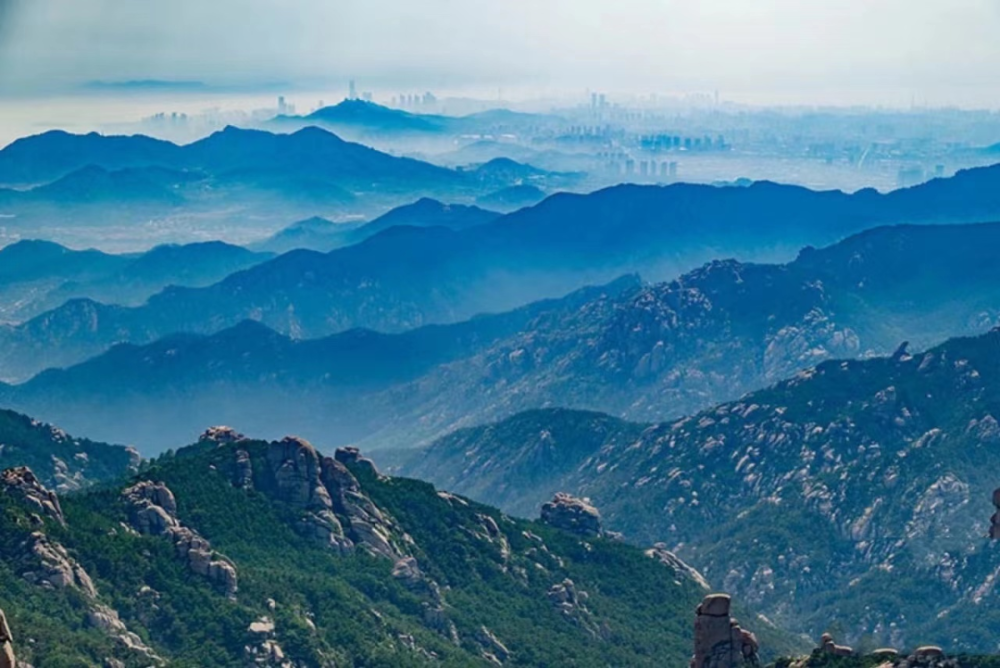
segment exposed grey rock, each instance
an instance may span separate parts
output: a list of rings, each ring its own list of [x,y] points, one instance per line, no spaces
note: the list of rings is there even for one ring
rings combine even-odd
[[[830,654],[836,656],[852,656],[854,653],[851,647],[836,644],[831,634],[825,632],[821,638],[821,640],[818,649],[821,653]]]
[[[338,448],[335,452],[335,459],[342,464],[349,466],[355,466],[375,476],[379,475],[377,468],[372,460],[361,456],[359,448],[354,447]]]
[[[492,631],[485,626],[481,626],[475,638],[482,648],[483,657],[488,661],[497,665],[501,665],[509,659],[510,655],[510,651],[497,637]]]
[[[902,663],[900,668],[952,668],[957,667],[957,663],[948,660],[942,648],[937,646],[920,646]]]
[[[572,614],[583,608],[586,601],[589,597],[587,593],[582,591],[578,591],[573,580],[568,578],[559,583],[555,584],[551,586],[546,595],[548,599],[557,609],[566,614]]]
[[[448,638],[453,644],[458,645],[460,642],[456,626],[448,617],[443,605],[444,604],[428,601],[423,602],[423,621],[427,626]]]
[[[295,437],[286,437],[280,441],[270,442],[267,452],[267,458],[273,478],[278,498],[294,506],[309,510],[329,509],[332,505],[329,493],[320,482],[320,456],[316,450],[308,441]]]
[[[397,561],[406,554],[394,536],[393,522],[366,496],[357,480],[345,464],[336,458],[322,457],[308,441],[294,436],[268,444],[266,452],[267,471],[253,471],[248,454],[242,455],[243,450],[237,451],[236,478],[238,486],[252,485],[271,496],[302,510],[304,514],[298,527],[300,532],[346,555],[358,546],[373,554]],[[369,461],[361,457],[356,449],[340,449],[337,456],[353,465],[364,466]]]
[[[239,449],[236,454],[237,485],[242,487],[255,486],[265,493],[304,511],[298,528],[301,533],[342,553],[349,553],[355,545],[345,533],[344,527],[333,510],[333,504],[330,493],[321,480],[323,460],[314,447],[302,438],[287,437],[279,441],[270,443],[266,450],[267,470],[256,477],[251,465],[249,453]]]
[[[25,546],[25,552],[31,555],[37,567],[25,572],[23,576],[26,580],[36,585],[52,589],[63,589],[71,586],[79,589],[90,598],[97,598],[97,593],[92,580],[89,575],[68,553],[62,545],[50,539],[44,532],[32,532]]]
[[[995,444],[1000,443],[1000,423],[992,415],[988,414],[979,420],[973,420],[969,425],[968,432],[975,436],[981,442],[987,444]]]
[[[141,534],[166,537],[173,542],[178,558],[184,560],[193,572],[221,585],[228,596],[234,596],[238,588],[238,580],[236,568],[232,563],[212,550],[210,543],[195,531],[182,525],[177,516],[176,501],[172,492],[162,483],[144,481],[122,491],[122,497],[129,507],[129,516],[132,527]]]
[[[150,648],[146,645],[139,636],[129,630],[119,617],[118,612],[103,604],[96,604],[88,611],[87,620],[91,626],[100,630],[117,641],[130,653],[141,655],[148,661],[158,664],[164,663],[162,659]]]
[[[394,533],[392,520],[379,509],[363,492],[357,480],[344,464],[334,459],[324,458],[322,464],[322,480],[332,500],[334,510],[340,518],[356,543],[374,554],[396,560],[405,555],[392,538]]]
[[[660,562],[692,580],[704,589],[707,590],[711,588],[708,582],[702,574],[675,555],[673,552],[669,551],[664,543],[656,543],[654,547],[645,551],[646,556],[655,559]]]
[[[417,587],[422,581],[424,577],[415,558],[411,556],[407,556],[397,561],[392,572],[392,577],[402,583],[408,588],[412,589]]]
[[[249,453],[246,450],[240,449],[236,451],[236,471],[233,482],[236,487],[247,489],[253,488],[253,468]]]
[[[18,467],[4,470],[0,475],[0,479],[4,492],[11,494],[34,508],[46,517],[57,521],[60,525],[65,525],[65,519],[57,495],[53,492],[45,488],[32,471],[26,467]]]
[[[128,630],[115,611],[98,601],[99,594],[89,574],[69,553],[64,546],[53,540],[42,529],[31,533],[22,547],[22,559],[28,565],[22,575],[28,582],[44,588],[55,589],[75,588],[88,599],[88,621],[118,642],[129,652],[141,655],[147,662],[162,663],[161,659],[136,635]],[[65,526],[66,522],[56,495],[44,487],[30,469],[22,467],[4,471],[0,479],[4,493],[14,495],[47,517]],[[11,635],[2,611],[0,613],[0,668],[8,664],[13,667],[17,665],[14,658]],[[45,524],[36,514],[35,522],[40,528]],[[169,499],[158,497],[169,506],[173,500],[171,495]]]
[[[597,509],[585,499],[581,499],[562,492],[555,494],[553,500],[543,505],[541,511],[541,520],[550,526],[583,536],[592,537],[601,536],[603,532],[600,515]]]
[[[723,594],[713,594],[706,597],[697,609],[694,630],[694,655],[690,663],[691,668],[742,668],[746,666],[759,666],[758,652],[759,646],[754,634],[741,628],[737,622],[730,617],[730,596]]]

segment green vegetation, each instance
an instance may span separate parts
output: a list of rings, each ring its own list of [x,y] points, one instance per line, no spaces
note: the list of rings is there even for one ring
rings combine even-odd
[[[114,479],[122,476],[131,468],[139,465],[138,453],[124,447],[75,438],[57,428],[9,410],[0,410],[0,470],[16,466],[28,466],[48,487],[62,491],[78,489],[91,483]]]
[[[245,647],[259,645],[265,637],[247,630],[252,621],[266,615],[276,623],[273,635],[288,659],[302,665],[408,666],[426,664],[432,654],[441,666],[486,665],[484,626],[509,650],[506,666],[643,666],[684,665],[689,654],[692,613],[703,593],[697,585],[633,547],[608,539],[583,540],[537,523],[512,519],[493,509],[436,492],[430,485],[412,480],[377,477],[362,469],[354,470],[363,491],[394,523],[425,575],[441,587],[445,616],[457,629],[457,644],[426,617],[427,592],[408,588],[391,574],[394,562],[357,550],[343,557],[294,530],[302,512],[261,492],[232,486],[235,446],[206,447],[201,445],[159,458],[140,477],[164,483],[176,494],[179,520],[210,540],[214,550],[232,561],[239,571],[239,590],[234,601],[207,579],[188,571],[167,538],[137,535],[125,529],[129,513],[120,498],[121,482],[63,497],[66,528],[47,520],[43,530],[83,566],[93,579],[103,603],[117,610],[124,622],[161,656],[178,666],[245,666]],[[3,509],[0,543],[0,603],[10,619],[20,657],[39,667],[93,665],[112,655],[131,662],[129,653],[85,623],[88,599],[74,588],[50,591],[29,584],[20,576],[26,567],[24,543],[33,527],[26,510],[2,495]],[[569,578],[590,597],[572,614],[561,613],[546,596],[549,588]],[[268,443],[243,442],[255,466],[265,466]],[[486,535],[484,517],[493,518],[504,540]]]

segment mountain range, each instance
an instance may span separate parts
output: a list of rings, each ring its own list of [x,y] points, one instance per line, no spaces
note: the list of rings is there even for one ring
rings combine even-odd
[[[212,176],[244,172],[272,174],[276,176],[303,175],[345,185],[371,187],[376,183],[384,187],[392,187],[407,179],[426,184],[457,182],[458,173],[413,160],[391,156],[355,143],[347,142],[329,132],[310,126],[291,134],[278,134],[230,126],[201,140],[185,145],[179,145],[138,135],[131,136],[75,135],[58,130],[17,140],[0,151],[0,184],[46,184],[73,174],[100,173],[94,170],[127,175],[149,167],[172,170],[199,170]]]
[[[401,410],[386,411],[385,402],[392,398],[377,396],[389,389],[419,379],[439,366],[447,366],[528,327],[535,319],[552,313],[570,312],[603,295],[615,295],[635,288],[634,277],[599,288],[585,289],[559,300],[533,304],[507,313],[481,317],[449,326],[430,326],[391,336],[358,329],[316,340],[293,340],[250,320],[210,336],[184,334],[169,336],[145,346],[122,344],[93,359],[64,370],[50,370],[21,385],[0,389],[4,405],[31,407],[42,417],[60,414],[61,423],[72,430],[104,438],[116,433],[126,442],[141,444],[147,453],[190,439],[203,423],[224,422],[257,429],[264,435],[278,434],[293,420],[298,421],[297,430],[329,448],[368,436]]]
[[[319,127],[306,127],[288,135],[229,127],[188,145],[178,145],[141,136],[73,135],[59,130],[21,139],[0,150],[0,211],[6,227],[23,236],[42,236],[69,243],[89,243],[88,231],[111,228],[134,248],[143,237],[136,231],[141,224],[163,229],[167,239],[191,239],[192,230],[242,242],[258,231],[274,231],[276,223],[315,216],[373,216],[425,196],[471,204],[477,196],[520,183],[513,170],[471,171],[463,172],[385,153],[341,138]],[[575,184],[577,177],[540,172],[533,177],[555,188]]]
[[[305,116],[278,116],[268,125],[278,128],[297,128],[308,125],[318,125],[357,140],[375,140],[387,137],[417,139],[440,138],[450,140],[457,135],[479,135],[492,136],[504,133],[516,133],[532,130],[563,127],[567,121],[554,115],[525,113],[502,109],[497,109],[460,116],[414,113],[358,99],[347,99],[335,105],[323,107]]]
[[[455,230],[459,230],[491,222],[498,218],[501,214],[471,206],[448,204],[429,198],[421,198],[415,202],[395,208],[383,215],[366,223],[336,223],[320,218],[313,218],[295,223],[263,241],[250,245],[253,249],[280,253],[301,249],[328,252],[338,248],[359,243],[391,227],[444,227]]]
[[[251,318],[299,339],[317,337],[358,327],[393,333],[427,324],[462,321],[478,313],[501,311],[636,271],[656,280],[677,275],[716,257],[737,256],[750,261],[784,260],[805,245],[830,243],[856,231],[884,222],[957,222],[983,220],[1000,214],[1000,166],[960,172],[955,177],[884,195],[869,190],[849,195],[758,182],[750,187],[670,186],[621,186],[586,195],[558,194],[537,205],[461,231],[441,228],[391,228],[356,245],[323,254],[307,251],[290,252],[203,288],[169,288],[135,309],[74,301],[0,334],[7,353],[0,367],[5,378],[22,378],[47,366],[72,364],[98,353],[117,342],[143,343],[178,332],[211,333]],[[21,350],[46,350],[46,357],[24,356]]]
[[[371,447],[404,447],[426,442],[454,429],[500,419],[528,409],[552,406],[601,411],[644,423],[674,418],[769,385],[827,359],[891,354],[904,340],[922,348],[952,336],[984,332],[1000,323],[1000,286],[992,251],[1000,239],[1000,224],[935,226],[896,226],[869,230],[824,249],[807,249],[791,264],[771,265],[716,261],[670,282],[647,285],[634,276],[508,312],[389,335],[358,329],[320,339],[294,340],[250,320],[213,335],[174,335],[146,345],[124,345],[64,371],[49,371],[0,393],[7,404],[108,441],[128,438],[151,452],[188,437],[206,421],[227,421],[269,435],[292,426],[327,447],[360,441]],[[9,344],[8,369],[20,359],[50,361],[59,348],[32,348],[31,356],[12,356],[25,348]],[[45,340],[45,330],[35,331],[36,340]]]
[[[73,250],[52,242],[37,240],[23,240],[0,249],[0,319],[9,323],[21,322],[46,311],[60,306],[69,300],[82,298],[123,305],[138,305],[154,294],[171,285],[196,287],[212,284],[235,272],[270,259],[274,254],[251,252],[243,248],[219,242],[207,242],[182,245],[161,245],[144,253],[114,255],[95,250]]]
[[[966,651],[994,652],[998,628],[996,574],[1000,564],[1000,545],[989,538],[1000,440],[1000,333],[999,329],[977,337],[954,339],[918,354],[901,347],[893,355],[862,360],[829,360],[765,389],[675,421],[645,426],[594,414],[556,409],[523,413],[498,423],[456,432],[418,453],[399,455],[398,470],[494,503],[515,514],[531,514],[557,490],[588,497],[601,510],[608,527],[639,543],[662,541],[717,586],[755,606],[779,625],[817,638],[835,618],[840,639],[870,648],[924,642]]]

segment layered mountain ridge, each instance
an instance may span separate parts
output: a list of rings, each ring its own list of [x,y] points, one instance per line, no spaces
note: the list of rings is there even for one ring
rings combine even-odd
[[[671,282],[644,286],[633,277],[500,315],[484,316],[453,325],[426,327],[391,335],[359,330],[323,339],[293,341],[260,325],[245,324],[217,335],[168,337],[148,346],[124,346],[66,371],[52,371],[2,393],[9,404],[80,431],[111,440],[133,437],[154,449],[188,437],[213,416],[271,435],[295,424],[300,432],[333,446],[359,441],[384,447],[413,446],[457,428],[503,418],[523,410],[551,406],[601,411],[636,421],[651,422],[680,416],[768,385],[827,359],[891,353],[904,339],[922,348],[951,336],[983,332],[1000,323],[1000,295],[992,249],[1000,238],[1000,225],[902,226],[869,230],[823,250],[808,249],[786,266],[715,262]],[[109,318],[109,310],[79,303],[97,319]],[[110,312],[117,319],[130,312]]]
[[[98,353],[117,342],[143,343],[176,332],[211,333],[250,318],[297,338],[313,338],[360,326],[392,333],[428,324],[462,321],[478,313],[503,311],[537,299],[560,295],[586,284],[604,283],[621,274],[639,272],[653,280],[673,277],[716,258],[738,256],[744,261],[783,261],[805,246],[831,243],[859,230],[887,222],[959,222],[1000,216],[996,167],[965,171],[954,177],[883,196],[869,190],[851,195],[760,183],[747,188],[717,188],[706,186],[620,186],[585,196],[562,194],[551,197],[541,204],[465,230],[390,228],[356,245],[323,254],[304,251],[289,253],[202,289],[166,290],[138,309],[87,308],[87,323],[80,322],[77,305],[54,310],[3,336],[7,349],[42,343],[54,352],[46,359],[2,362],[7,379],[23,378],[47,366],[71,364]],[[85,340],[74,340],[80,330],[87,330]]]

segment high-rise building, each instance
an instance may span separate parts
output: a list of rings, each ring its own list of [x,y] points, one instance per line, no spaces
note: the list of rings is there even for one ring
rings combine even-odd
[[[356,83],[352,78],[349,83],[349,100],[355,100],[358,98],[357,94]]]

